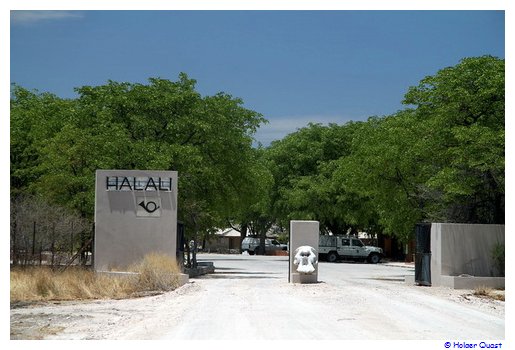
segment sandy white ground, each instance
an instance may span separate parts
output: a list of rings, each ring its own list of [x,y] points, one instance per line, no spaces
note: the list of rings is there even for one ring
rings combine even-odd
[[[505,338],[504,302],[483,299],[473,296],[471,291],[405,285],[403,275],[413,274],[413,270],[394,266],[353,263],[320,263],[319,268],[319,283],[308,285],[291,284],[287,282],[288,270],[287,257],[220,255],[200,255],[202,260],[215,262],[216,273],[199,278],[174,291],[160,295],[127,300],[111,300],[41,304],[11,309],[11,339],[185,339],[256,340],[295,339],[336,340],[371,339],[464,340],[468,339],[497,341]]]

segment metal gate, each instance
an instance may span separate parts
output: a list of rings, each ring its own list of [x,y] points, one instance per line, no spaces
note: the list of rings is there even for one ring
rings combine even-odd
[[[416,225],[415,231],[416,241],[415,268],[415,282],[420,285],[431,286],[431,244],[430,240],[431,236],[431,223],[421,223]]]

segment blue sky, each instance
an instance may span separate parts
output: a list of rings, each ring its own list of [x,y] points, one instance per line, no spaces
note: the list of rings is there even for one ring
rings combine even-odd
[[[243,99],[245,107],[262,113],[270,123],[260,128],[255,138],[266,146],[274,139],[279,139],[310,122],[344,123],[350,120],[366,120],[369,116],[391,114],[405,107],[400,103],[409,86],[415,85],[425,76],[435,74],[439,69],[457,64],[464,57],[491,55],[504,58],[505,27],[503,11],[212,11],[11,11],[10,36],[10,81],[26,88],[53,93],[62,97],[75,97],[74,87],[103,84],[109,80],[145,83],[150,76],[176,80],[181,71],[197,80],[197,91],[206,96],[222,91]]]

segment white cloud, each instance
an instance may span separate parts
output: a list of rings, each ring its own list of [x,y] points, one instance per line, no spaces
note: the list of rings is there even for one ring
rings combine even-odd
[[[282,139],[289,134],[297,131],[297,130],[306,126],[310,123],[319,123],[325,125],[330,123],[343,124],[353,119],[339,116],[286,116],[288,117],[269,118],[269,123],[261,126],[255,134],[255,139],[266,147],[273,141]]]
[[[11,25],[22,24],[30,24],[42,21],[82,18],[83,16],[82,12],[70,11],[51,11],[43,10],[39,11],[25,10],[18,10],[10,12]]]

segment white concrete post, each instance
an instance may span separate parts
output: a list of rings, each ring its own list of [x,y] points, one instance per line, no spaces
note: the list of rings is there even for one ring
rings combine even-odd
[[[313,273],[309,274],[302,274],[297,271],[297,267],[294,263],[295,250],[302,246],[311,246],[317,251],[317,259],[318,261],[319,238],[319,221],[304,221],[292,220],[290,223],[290,244],[289,242],[290,255],[289,282],[294,283],[318,283],[318,264],[317,264]]]

